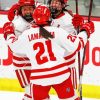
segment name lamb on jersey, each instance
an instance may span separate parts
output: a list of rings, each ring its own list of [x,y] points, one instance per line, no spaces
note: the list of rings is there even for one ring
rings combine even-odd
[[[28,39],[30,43],[33,39],[34,40],[44,38],[38,33],[36,33],[28,35]],[[54,32],[50,32],[52,36],[53,35],[55,38],[55,33]]]

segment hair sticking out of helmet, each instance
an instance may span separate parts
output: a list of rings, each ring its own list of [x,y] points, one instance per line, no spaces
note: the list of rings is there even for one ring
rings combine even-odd
[[[19,0],[18,3],[20,6],[20,8],[18,12],[19,12],[19,16],[20,15],[28,22],[29,22],[33,21],[32,14],[35,7],[35,3],[34,0]]]
[[[34,10],[33,14],[33,18],[36,24],[39,25],[43,25],[48,24],[48,23],[50,19],[51,14],[49,8],[45,6],[39,6]]]
[[[39,31],[40,35],[46,39],[53,38],[54,38],[53,35],[44,28],[41,26],[40,25],[40,30]]]
[[[35,4],[35,1],[33,0],[19,0],[18,3],[20,6],[31,5],[31,6]]]
[[[12,21],[14,19],[15,15],[19,15],[21,13],[20,9],[21,10],[20,8],[23,6],[27,5],[28,6],[34,6],[35,4],[34,0],[19,0],[18,3],[15,4],[9,9],[8,16],[9,21]]]
[[[51,11],[52,18],[54,18],[54,19],[58,17],[59,15],[65,11],[66,11],[66,7],[68,6],[67,3],[68,0],[48,0],[49,7]]]

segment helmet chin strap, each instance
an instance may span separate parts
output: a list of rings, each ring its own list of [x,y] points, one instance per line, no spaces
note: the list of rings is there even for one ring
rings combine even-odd
[[[31,22],[33,19],[33,18],[31,14],[27,14],[23,16],[22,16],[27,22]]]
[[[52,16],[53,19],[54,17],[54,19],[58,16],[59,16],[62,11],[58,10],[55,8],[50,8]]]

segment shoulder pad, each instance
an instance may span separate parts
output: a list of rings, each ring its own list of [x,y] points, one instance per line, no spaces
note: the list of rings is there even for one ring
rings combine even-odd
[[[23,32],[24,31],[29,28],[30,25],[31,24],[26,21],[20,16],[18,16],[14,21],[13,19],[14,28],[15,26],[15,31]]]

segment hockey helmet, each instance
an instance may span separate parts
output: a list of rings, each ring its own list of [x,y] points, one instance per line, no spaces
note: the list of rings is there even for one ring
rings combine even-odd
[[[33,20],[32,15],[34,7],[35,9],[35,4],[34,0],[19,0],[18,3],[20,6],[19,13],[26,21],[31,22]],[[28,6],[27,9],[28,7],[27,12],[25,7]],[[32,9],[29,7],[30,6],[32,6]],[[23,9],[25,10],[22,10]],[[30,11],[30,9],[31,9],[31,10]]]
[[[41,25],[47,24],[50,18],[51,14],[49,8],[45,6],[39,6],[34,10],[33,14],[33,18],[36,24]]]
[[[48,4],[51,11],[52,17],[53,19],[54,17],[54,19],[58,16],[65,10],[66,4],[68,0],[48,0]]]
[[[64,0],[64,3],[67,3],[68,1],[69,0]]]
[[[18,3],[20,6],[30,5],[34,5],[35,3],[35,1],[33,0],[19,0]]]
[[[62,3],[67,3],[69,1],[67,0],[57,0],[60,1]],[[53,0],[48,0],[48,4],[52,3],[50,2],[55,0]]]

